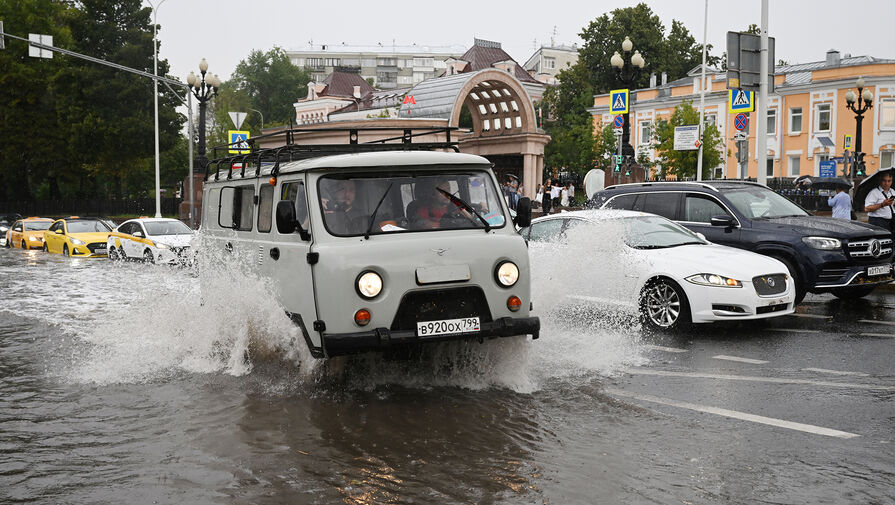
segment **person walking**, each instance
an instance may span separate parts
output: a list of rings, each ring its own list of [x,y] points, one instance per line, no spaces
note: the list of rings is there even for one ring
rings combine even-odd
[[[558,207],[560,203],[560,197],[561,189],[560,185],[558,183],[551,185],[551,197],[552,203],[551,201],[553,207]]]
[[[538,185],[537,190],[534,201],[536,202],[537,206],[541,207],[543,206],[543,202],[544,190],[543,185],[539,184]]]
[[[542,209],[544,215],[549,215],[552,205],[552,190],[551,181],[547,180],[544,190],[542,201]]]
[[[563,207],[568,207],[569,205],[569,195],[568,184],[566,184],[566,186],[561,189],[560,198],[560,205]]]
[[[835,218],[850,220],[851,218],[851,199],[844,187],[837,187],[835,190],[836,193],[828,198],[828,204],[832,209],[832,217]]]
[[[875,225],[893,232],[893,217],[895,217],[895,211],[893,211],[893,203],[895,203],[895,192],[891,189],[892,181],[892,174],[886,173],[879,177],[879,185],[868,192],[864,206],[866,212],[868,212],[868,224]]]

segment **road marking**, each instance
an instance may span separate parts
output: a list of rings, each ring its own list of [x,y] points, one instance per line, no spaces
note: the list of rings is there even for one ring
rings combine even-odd
[[[889,338],[895,338],[895,334],[872,333],[862,333],[858,335],[861,336],[876,337]]]
[[[876,385],[870,384],[846,383],[800,379],[796,379],[750,376],[723,374],[714,374],[695,372],[677,372],[657,370],[653,370],[641,368],[629,368],[624,371],[633,374],[673,377],[700,378],[733,380],[774,383],[779,384],[794,384],[857,389],[874,390],[895,391],[895,386]]]
[[[876,324],[888,325],[895,326],[895,322],[874,320],[861,319],[859,322],[867,323]]]
[[[821,315],[802,313],[792,313],[791,316],[798,317],[808,318],[827,319],[831,318],[834,316],[828,315]]]
[[[752,364],[765,364],[769,363],[768,361],[745,358],[732,356],[722,355],[713,356],[713,359],[716,359],[730,361],[740,362]]]
[[[770,328],[770,331],[780,332],[801,333],[820,333],[820,330],[804,329],[777,328]]]
[[[823,427],[789,421],[720,408],[664,399],[654,396],[637,394],[615,389],[605,389],[606,394],[626,397],[638,400],[706,413],[778,427],[814,434],[846,439],[856,438],[860,435]]]
[[[684,349],[668,347],[659,346],[651,345],[644,346],[648,349],[672,353],[685,353],[690,351]]]
[[[869,374],[858,372],[844,371],[840,371],[818,368],[803,368],[802,371],[814,372],[832,374],[836,375],[859,376],[865,377]]]

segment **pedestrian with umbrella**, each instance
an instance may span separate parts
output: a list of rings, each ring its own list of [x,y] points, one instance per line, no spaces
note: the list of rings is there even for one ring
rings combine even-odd
[[[895,202],[895,193],[892,189],[892,168],[882,169],[861,183],[858,189],[858,195],[864,194],[864,209],[868,214],[868,224],[878,226],[893,232],[893,218],[895,218],[895,210],[893,206]]]

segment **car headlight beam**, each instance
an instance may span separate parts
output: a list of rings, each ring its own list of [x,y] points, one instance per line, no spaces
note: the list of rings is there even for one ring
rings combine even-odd
[[[835,238],[825,237],[810,236],[802,238],[803,243],[815,249],[822,250],[837,250],[841,249],[842,245],[840,240]]]
[[[83,245],[86,243],[74,237],[70,237],[70,240],[73,245]]]
[[[505,261],[500,263],[495,271],[495,278],[500,285],[504,287],[511,287],[519,280],[519,270],[516,264],[511,261]]]
[[[383,287],[383,282],[381,277],[378,273],[368,270],[360,274],[357,279],[356,284],[357,291],[360,296],[366,299],[372,299],[379,295]]]
[[[701,273],[690,276],[685,279],[689,282],[694,284],[706,286],[737,288],[743,287],[742,281],[715,274],[707,273]]]

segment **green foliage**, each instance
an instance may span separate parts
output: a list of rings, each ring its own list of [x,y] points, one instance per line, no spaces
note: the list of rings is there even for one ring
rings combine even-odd
[[[699,112],[692,107],[692,102],[685,101],[677,106],[669,119],[659,119],[654,126],[655,146],[659,156],[659,176],[666,176],[671,175],[680,178],[695,178],[698,159],[698,150],[678,151],[674,150],[674,130],[675,126],[698,125],[699,121]],[[703,159],[703,178],[709,178],[713,169],[722,163],[722,143],[720,133],[715,125],[708,125],[703,130]]]
[[[259,110],[265,118],[265,126],[270,126],[286,124],[295,119],[295,111],[293,104],[300,98],[304,97],[307,91],[307,83],[313,79],[309,71],[293,65],[282,48],[276,47],[266,52],[255,50],[250,53],[247,59],[240,61],[230,79],[225,83],[237,93],[245,94],[249,107]]]
[[[147,194],[154,189],[154,133],[153,88],[151,80],[78,58],[57,54],[51,59],[28,58],[26,43],[7,39],[7,49],[0,52],[0,124],[4,128],[5,140],[0,156],[0,199],[116,197],[120,198]],[[40,33],[53,35],[55,46],[149,72],[153,71],[152,28],[149,7],[144,8],[139,0],[60,2],[46,0],[0,1],[0,15],[6,30],[13,34]],[[184,118],[174,110],[180,101],[169,89],[159,85],[160,150],[173,157],[178,145],[179,132]],[[186,166],[162,168],[164,186],[171,187],[186,174]],[[167,61],[160,60],[158,73],[165,74],[168,68]]]

